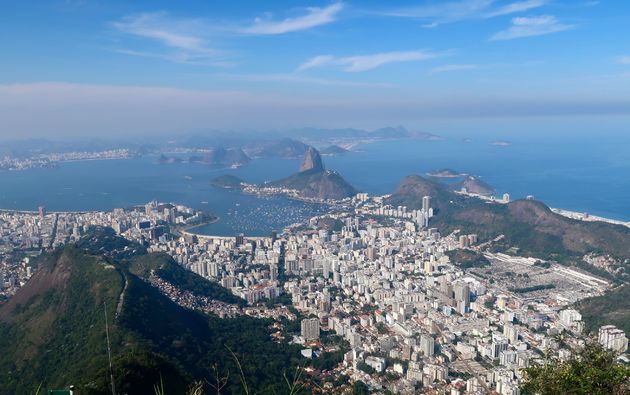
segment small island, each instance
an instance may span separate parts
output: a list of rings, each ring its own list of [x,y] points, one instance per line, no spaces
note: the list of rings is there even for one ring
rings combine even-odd
[[[181,163],[183,159],[176,157],[167,157],[166,155],[162,154],[157,158],[157,163],[162,165],[165,164],[172,164]]]
[[[211,180],[210,184],[213,186],[226,189],[244,189],[247,184],[243,180],[238,177],[231,175],[226,174],[226,175],[219,176]]]
[[[500,146],[508,146],[512,145],[511,142],[504,140],[496,140],[490,143],[491,145]]]
[[[467,175],[464,173],[460,173],[452,169],[446,168],[445,169],[435,170],[427,172],[426,174],[431,177],[442,178],[456,178],[461,177]]]

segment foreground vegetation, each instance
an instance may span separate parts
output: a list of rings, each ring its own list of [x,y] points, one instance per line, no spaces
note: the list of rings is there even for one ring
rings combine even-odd
[[[101,235],[75,245],[68,245],[46,256],[40,268],[29,282],[10,300],[0,308],[0,393],[31,393],[40,382],[43,389],[68,387],[72,383],[80,394],[111,394],[105,325],[105,305],[112,351],[114,384],[118,393],[140,394],[153,393],[155,383],[161,383],[166,394],[184,394],[189,386],[198,381],[212,383],[219,377],[226,377],[221,394],[242,393],[241,376],[247,377],[247,385],[261,394],[286,393],[281,377],[286,372],[292,372],[301,360],[298,346],[274,342],[270,336],[269,321],[245,317],[224,319],[181,308],[144,280],[142,276],[151,271],[158,272],[185,289],[232,302],[239,302],[216,285],[206,286],[207,282],[191,272],[185,271],[165,256],[147,254],[141,249],[112,238]],[[126,253],[117,255],[100,243]]]
[[[585,395],[620,395],[630,393],[630,367],[615,362],[615,356],[597,344],[587,344],[583,349],[571,356],[568,360],[564,362],[548,359],[541,366],[535,366],[525,369],[525,379],[521,388],[523,395],[533,394],[548,395],[564,394]]]

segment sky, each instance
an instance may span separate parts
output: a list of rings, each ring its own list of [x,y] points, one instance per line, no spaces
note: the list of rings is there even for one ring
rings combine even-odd
[[[527,119],[565,119],[562,130],[583,124],[581,117],[605,118],[609,127],[627,131],[630,108],[630,1],[620,0],[464,0],[438,1],[232,1],[0,0],[0,139],[100,136],[119,137],[221,130],[265,130],[304,127],[346,127],[371,128],[401,124],[413,129],[437,129],[469,120],[501,120],[499,124],[527,124]]]

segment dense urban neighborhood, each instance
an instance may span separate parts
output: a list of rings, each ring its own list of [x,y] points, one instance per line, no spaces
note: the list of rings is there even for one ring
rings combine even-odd
[[[182,290],[152,272],[147,282],[181,306],[225,318],[244,315],[273,320],[272,338],[289,338],[290,342],[302,346],[302,358],[314,361],[311,374],[335,377],[366,385],[371,390],[390,393],[411,393],[420,388],[429,393],[482,394],[492,391],[504,395],[518,395],[524,369],[553,356],[561,360],[590,341],[581,314],[574,304],[585,298],[601,295],[612,286],[608,280],[554,262],[491,251],[494,240],[483,242],[463,228],[444,235],[430,225],[434,212],[431,196],[424,196],[420,210],[389,206],[385,197],[360,193],[335,205],[335,210],[265,237],[221,237],[194,234],[194,226],[209,220],[212,216],[180,205],[154,202],[128,209],[116,209],[110,212],[49,213],[41,206],[37,212],[0,212],[1,284],[3,298],[9,298],[34,274],[39,253],[80,239],[94,227],[111,227],[116,234],[145,246],[148,252],[167,254],[183,267],[210,281],[221,285],[244,302],[238,306]],[[600,326],[596,341],[627,363],[628,340],[624,332],[612,325]],[[325,391],[334,391],[333,382],[327,381]]]

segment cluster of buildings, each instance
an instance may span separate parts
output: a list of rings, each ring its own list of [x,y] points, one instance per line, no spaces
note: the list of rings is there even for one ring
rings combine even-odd
[[[167,227],[203,221],[199,213],[181,206],[152,202],[143,207],[106,213],[55,214],[56,230],[48,241],[52,246],[77,238],[90,224],[109,225],[126,238],[143,242],[150,251],[167,253],[181,265],[207,279],[220,284],[252,305],[268,300],[279,301],[296,309],[301,321],[294,340],[304,345],[303,355],[317,358],[326,348],[325,339],[334,335],[344,340],[343,359],[331,373],[363,381],[372,389],[412,394],[420,388],[427,392],[458,394],[484,394],[493,391],[502,395],[518,395],[524,368],[536,363],[547,353],[562,359],[571,355],[568,349],[584,345],[582,316],[570,305],[580,298],[600,294],[608,287],[605,281],[552,264],[541,266],[539,260],[486,253],[475,236],[462,230],[446,235],[429,226],[432,213],[430,196],[424,197],[421,210],[387,207],[382,198],[360,194],[353,198],[351,207],[325,214],[331,221],[310,220],[308,225],[264,238],[203,236],[184,231],[177,233]],[[159,279],[153,279],[154,285],[182,305],[226,316],[246,313],[255,316],[276,318],[294,316],[286,308],[254,306],[243,309],[199,299],[178,290]],[[0,219],[1,243],[23,243],[22,238],[39,237],[41,246],[43,234],[51,234],[50,214],[1,214]],[[598,341],[605,347],[619,353],[627,352],[628,341],[623,331],[611,326],[600,328]],[[490,262],[490,267],[463,269],[452,253],[462,249],[482,255]],[[516,280],[529,284],[533,281],[556,283],[554,289],[531,287],[514,288]],[[569,333],[562,345],[555,335]],[[339,227],[319,225],[337,223]]]
[[[409,219],[423,227],[428,227],[430,218],[433,218],[433,209],[430,204],[431,200],[431,196],[424,196],[422,199],[422,208],[418,210],[409,210],[404,206],[393,207],[393,206],[379,204],[378,206],[372,207],[372,210],[367,209],[366,213],[370,213],[374,215],[391,217],[405,219]],[[379,199],[378,203],[383,200]]]
[[[27,170],[25,169],[52,167],[61,162],[92,160],[127,159],[136,155],[128,149],[113,149],[102,151],[90,151],[70,152],[58,153],[40,154],[29,157],[16,157],[6,156],[0,159],[0,170],[10,171]]]
[[[198,224],[210,219],[208,215],[184,206],[154,202],[150,202],[145,205],[128,209],[115,209],[110,212],[60,212],[48,213],[43,206],[32,212],[0,210],[0,296],[8,297],[12,295],[30,278],[34,269],[32,259],[44,250],[54,248],[79,239],[92,226],[104,226],[111,227],[119,234],[131,240],[147,243],[170,238],[170,227],[182,227]]]

